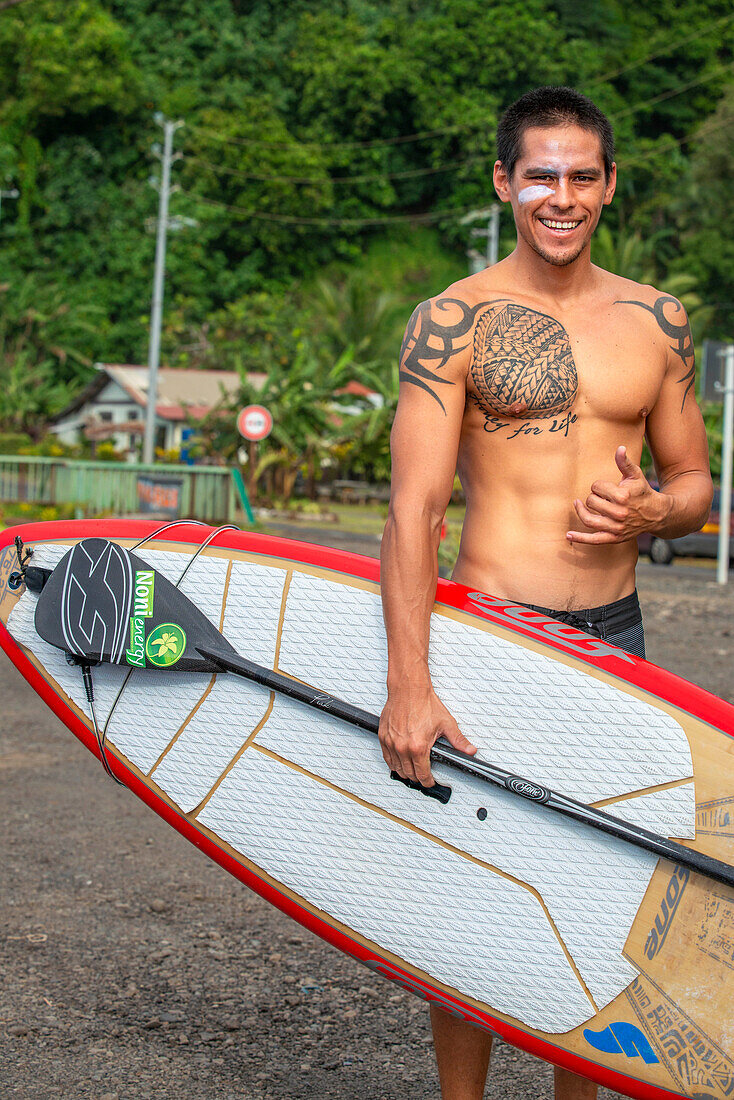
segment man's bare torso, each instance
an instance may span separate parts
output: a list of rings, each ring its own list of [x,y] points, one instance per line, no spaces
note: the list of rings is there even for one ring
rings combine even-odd
[[[441,396],[441,355],[466,348],[466,397],[457,466],[468,504],[454,579],[497,595],[555,608],[578,609],[612,602],[632,592],[637,552],[635,540],[601,547],[570,544],[565,533],[582,527],[572,502],[585,499],[597,479],[621,480],[614,458],[617,447],[625,444],[630,460],[640,463],[647,417],[657,402],[671,348],[680,355],[682,377],[692,363],[688,324],[675,314],[681,307],[655,290],[594,268],[593,289],[572,305],[553,303],[516,286],[503,264],[452,285],[414,325],[415,355],[403,360],[403,375],[418,385],[425,380],[438,400]]]

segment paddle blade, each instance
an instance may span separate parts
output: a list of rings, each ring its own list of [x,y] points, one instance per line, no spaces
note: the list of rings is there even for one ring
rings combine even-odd
[[[233,653],[232,647],[200,610],[166,578],[130,551],[104,539],[92,538],[81,541],[69,550],[53,571],[40,594],[35,614],[35,630],[48,643],[90,663],[103,662],[176,671],[221,672],[220,666],[197,651],[197,645],[204,645]]]

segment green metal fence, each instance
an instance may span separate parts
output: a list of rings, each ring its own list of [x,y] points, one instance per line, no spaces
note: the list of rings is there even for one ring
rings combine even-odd
[[[87,514],[111,513],[118,515],[140,514],[144,507],[139,494],[139,480],[153,482],[170,480],[177,484],[176,512],[180,518],[194,518],[215,523],[233,521],[235,513],[236,486],[229,468],[187,466],[183,465],[150,465],[73,460],[32,456],[14,456],[0,455],[0,502],[32,502],[42,504],[74,504]]]

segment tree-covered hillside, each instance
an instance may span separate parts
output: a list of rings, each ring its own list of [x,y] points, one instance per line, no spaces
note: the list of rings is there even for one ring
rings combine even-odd
[[[75,385],[91,360],[145,361],[157,196],[148,179],[160,171],[150,147],[162,137],[153,112],[180,119],[171,212],[197,221],[169,237],[164,354],[169,362],[257,368],[291,361],[299,342],[338,352],[353,340],[350,289],[391,298],[384,314],[383,364],[413,301],[466,271],[467,229],[460,216],[490,203],[495,124],[504,105],[539,83],[568,83],[593,96],[615,122],[621,181],[613,207],[604,214],[608,233],[604,254],[636,256],[637,269],[658,280],[684,275],[708,310],[709,335],[734,335],[734,228],[730,184],[734,169],[734,15],[727,0],[588,0],[327,0],[0,0],[0,187],[21,193],[3,200],[0,219],[0,334],[3,376],[35,377],[53,409],[59,383]],[[504,220],[503,247],[512,247],[511,225]]]

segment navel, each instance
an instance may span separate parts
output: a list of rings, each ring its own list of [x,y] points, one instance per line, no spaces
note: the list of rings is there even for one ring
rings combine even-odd
[[[648,415],[649,411],[647,406],[643,406],[638,413],[638,417],[641,419],[645,419]]]

